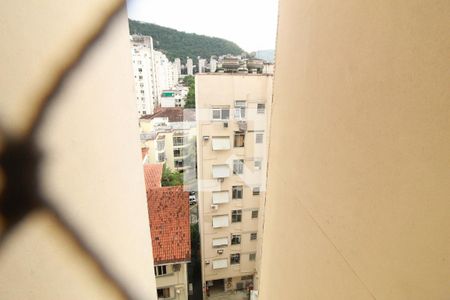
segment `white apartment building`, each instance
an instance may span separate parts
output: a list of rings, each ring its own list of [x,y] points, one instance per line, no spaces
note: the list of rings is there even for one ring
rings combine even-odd
[[[211,73],[215,73],[217,69],[217,61],[215,57],[213,55],[210,59],[209,68]]]
[[[133,73],[134,77],[134,87],[138,111],[139,115],[152,114],[158,102],[158,82],[155,71],[155,61],[152,38],[149,36],[142,36],[134,35],[129,37],[130,38]]]
[[[199,56],[198,61],[198,73],[204,73],[206,68],[206,59],[200,58]]]
[[[179,78],[181,75],[181,62],[180,58],[175,58],[174,63],[177,69],[177,72]]]
[[[172,108],[161,108],[152,115],[148,115],[141,117],[139,121],[141,136],[141,147],[146,149],[146,162],[151,163],[165,163],[171,169],[183,172],[195,167],[195,148],[196,132],[195,111],[178,107]]]
[[[197,148],[199,200],[199,216],[202,263],[202,281],[204,290],[208,294],[220,293],[232,290],[252,289],[257,288],[259,276],[259,263],[261,254],[263,214],[264,208],[268,134],[273,75],[262,74],[222,73],[196,74],[197,125],[198,129]]]
[[[193,72],[193,60],[191,58],[187,58],[186,66],[187,70],[187,75],[191,75],[191,77],[194,73]]]

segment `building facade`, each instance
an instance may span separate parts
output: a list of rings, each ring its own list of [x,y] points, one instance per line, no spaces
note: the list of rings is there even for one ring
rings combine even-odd
[[[134,81],[134,87],[137,107],[139,115],[152,114],[159,101],[158,95],[160,90],[157,77],[155,63],[155,59],[153,47],[153,39],[149,36],[144,36],[134,35],[130,37],[131,52]]]
[[[186,64],[187,74],[187,75],[191,75],[191,77],[194,73],[193,66],[194,68],[193,64],[193,60],[191,58],[187,58]]]
[[[233,290],[252,289],[258,284],[263,215],[265,194],[268,130],[272,89],[272,76],[255,74],[208,73],[196,75],[196,91],[198,138],[197,137],[199,202],[199,216],[202,262],[202,280],[205,293],[219,293]]]

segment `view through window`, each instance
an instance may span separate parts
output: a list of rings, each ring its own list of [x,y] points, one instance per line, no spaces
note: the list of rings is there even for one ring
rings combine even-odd
[[[275,48],[275,38],[278,4],[276,0],[222,1],[191,1],[171,0],[162,2],[131,0],[127,3],[129,19],[131,61],[133,70],[136,107],[140,130],[140,139],[147,192],[158,299],[257,299],[264,210],[268,148],[270,133],[268,126],[271,111]]]

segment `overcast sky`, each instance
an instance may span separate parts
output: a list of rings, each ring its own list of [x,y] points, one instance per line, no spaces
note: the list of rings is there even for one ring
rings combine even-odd
[[[278,0],[229,0],[225,1],[221,0],[128,0],[128,14],[131,19],[153,23],[182,31],[224,38],[237,44],[247,52],[258,50],[274,49],[276,32]]]

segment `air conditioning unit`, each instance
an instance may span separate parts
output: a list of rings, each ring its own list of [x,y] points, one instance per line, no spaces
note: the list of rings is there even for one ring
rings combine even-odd
[[[217,181],[220,182],[224,182],[224,178],[217,178]]]
[[[209,136],[203,136],[203,140],[206,141],[210,140],[209,139]]]
[[[224,128],[228,128],[228,122],[224,122],[223,125]]]
[[[181,265],[179,264],[174,264],[172,267],[174,272],[176,272],[180,271],[181,267]]]
[[[219,249],[218,251],[217,249],[217,253],[220,255],[223,254],[224,250],[223,249]]]
[[[216,210],[220,207],[219,206],[215,204],[213,204],[212,206],[211,204],[211,209]]]
[[[205,260],[205,264],[207,265],[211,263],[210,262],[209,260]]]

